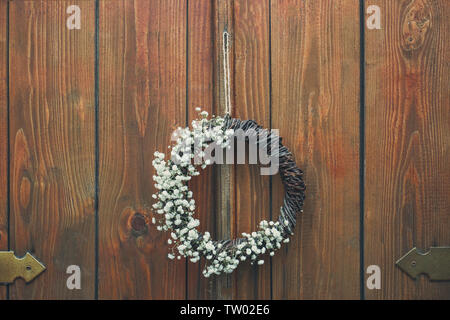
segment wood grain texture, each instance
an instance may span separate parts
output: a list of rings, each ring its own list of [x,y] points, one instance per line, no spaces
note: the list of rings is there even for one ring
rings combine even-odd
[[[94,274],[95,252],[94,231],[94,200],[95,194],[94,171],[95,126],[94,109],[94,1],[10,1],[10,41],[10,87],[11,205],[11,248],[19,257],[29,251],[47,266],[47,270],[31,283],[25,286],[24,280],[16,280],[10,291],[12,299],[73,299],[94,298]],[[73,264],[80,266],[82,273],[82,290],[68,290],[66,286],[66,268]],[[83,13],[81,30],[69,30],[66,26],[67,6],[77,4]]]
[[[214,61],[213,12],[214,8],[213,1],[188,1],[188,52],[188,67],[187,98],[189,126],[191,121],[198,118],[198,112],[194,110],[199,107],[210,114],[214,114]],[[215,183],[213,167],[209,166],[202,171],[201,176],[193,177],[189,184],[189,188],[193,192],[196,203],[196,214],[200,221],[200,232],[209,231],[215,239],[215,196],[214,189]],[[205,264],[203,262],[195,264],[188,262],[187,271],[187,299],[207,299],[213,297],[214,285],[212,278],[205,278],[202,274]]]
[[[0,1],[0,83],[0,250],[8,250],[8,244],[8,187],[7,189],[8,181],[8,124],[7,85],[8,81],[7,76],[7,16],[8,14],[6,1]],[[0,300],[6,299],[6,286],[0,285]]]
[[[150,195],[155,192],[153,179],[154,169],[151,164],[155,150],[167,153],[172,131],[179,126],[184,126],[186,119],[186,1],[155,1],[140,0],[136,1],[100,1],[100,69],[99,144],[100,149],[99,170],[99,299],[119,298],[124,299],[184,299],[186,294],[186,261],[172,261],[167,258],[168,248],[167,242],[168,234],[159,232],[149,222],[150,207],[155,202]]]
[[[49,268],[28,286],[21,279],[9,287],[11,299],[94,299],[95,286],[95,147],[99,148],[98,239],[98,295],[100,299],[354,299],[360,298],[360,245],[364,245],[364,267],[380,265],[382,273],[381,290],[364,290],[368,299],[450,299],[450,287],[447,282],[429,282],[425,276],[415,281],[395,267],[395,261],[416,245],[420,249],[450,245],[450,147],[450,49],[450,7],[446,0],[365,0],[365,6],[376,4],[381,8],[381,30],[365,30],[365,181],[364,244],[360,244],[359,162],[360,138],[360,24],[359,1],[297,0],[133,0],[99,1],[99,87],[98,124],[99,144],[95,146],[95,0],[54,1],[36,0],[10,1],[10,36],[7,44],[7,0],[0,0],[0,215],[0,251],[8,248],[8,201],[10,205],[11,248],[20,256],[29,250]],[[161,233],[148,221],[154,193],[152,157],[156,149],[166,153],[172,131],[197,117],[196,106],[218,116],[225,113],[222,50],[222,33],[226,27],[232,36],[231,57],[232,117],[255,120],[261,125],[279,130],[284,143],[293,153],[307,185],[305,206],[291,241],[261,267],[243,264],[232,274],[206,279],[202,276],[203,264],[168,260],[167,234]],[[279,176],[261,176],[258,166],[245,164],[209,167],[191,181],[202,231],[209,230],[215,239],[233,238],[256,229],[260,219],[277,219],[284,194]],[[82,290],[66,290],[66,268],[73,263],[82,269]],[[82,28],[70,31],[66,28],[67,7],[73,4],[81,7]],[[6,288],[0,285],[0,300],[6,298]],[[10,89],[10,116],[8,125],[8,80]]]
[[[446,0],[429,1],[423,0],[385,1],[366,1],[366,5],[375,4],[381,8],[382,30],[366,30],[366,150],[365,221],[365,265],[379,264],[382,274],[381,290],[366,290],[366,297],[370,299],[450,299],[450,286],[448,282],[430,282],[424,275],[415,281],[395,266],[395,261],[415,246],[426,252],[430,246],[450,246],[450,240],[450,150],[450,64],[450,54],[448,40],[450,36],[450,8]]]
[[[272,108],[272,127],[279,130],[284,143],[294,154],[297,164],[305,172],[304,179],[307,187],[304,211],[297,220],[298,224],[290,243],[284,246],[273,258],[273,299],[359,299],[359,293],[359,130],[359,10],[355,1],[307,1],[285,0],[271,2]],[[273,179],[273,215],[277,217],[284,193],[279,177]]]
[[[269,0],[258,1],[236,0],[234,4],[234,32],[233,37],[234,67],[234,94],[233,117],[244,119],[252,119],[266,128],[270,128],[270,95],[269,28]],[[248,156],[245,164],[236,164],[235,183],[236,201],[234,214],[236,237],[240,236],[242,232],[250,233],[257,230],[261,220],[270,220],[270,177],[261,175],[259,165],[248,165]],[[252,265],[248,262],[242,263],[235,272],[234,299],[270,299],[271,295],[270,259],[266,255],[264,266]]]
[[[231,239],[235,237],[235,216],[234,212],[236,196],[235,191],[235,167],[232,165],[215,165],[215,183],[216,187],[215,194],[215,233],[216,239]],[[226,114],[225,97],[224,75],[223,54],[223,33],[225,30],[232,36],[234,32],[234,25],[233,21],[234,13],[234,0],[214,0],[214,14],[213,18],[214,28],[214,62],[215,68],[214,77],[215,95],[214,104],[215,111],[218,115],[222,115]],[[211,298],[225,300],[232,299],[234,295],[235,277],[233,274],[221,274],[223,275],[213,277],[212,285],[213,289]],[[234,58],[233,53],[233,44],[229,51],[230,80],[231,104],[234,104],[234,89],[233,72]]]

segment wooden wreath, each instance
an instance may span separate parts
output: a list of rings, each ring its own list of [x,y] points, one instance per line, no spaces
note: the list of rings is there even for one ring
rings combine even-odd
[[[152,198],[159,200],[152,206],[157,216],[152,218],[153,224],[158,224],[157,229],[161,231],[170,231],[171,235],[167,243],[173,245],[168,257],[171,259],[184,257],[193,262],[198,262],[202,256],[208,261],[203,272],[204,276],[208,277],[212,274],[231,273],[241,261],[249,259],[252,263],[263,264],[264,260],[257,259],[262,254],[269,253],[272,257],[275,251],[280,248],[282,242],[287,243],[295,228],[297,214],[302,211],[303,202],[305,197],[305,185],[302,178],[303,172],[296,166],[292,153],[283,145],[279,136],[262,127],[252,120],[243,120],[232,118],[229,115],[207,119],[208,114],[204,111],[201,119],[192,121],[192,128],[177,129],[176,144],[172,146],[171,159],[165,160],[165,155],[156,151],[153,163],[157,173],[153,177],[157,191]],[[203,147],[206,148],[213,143],[222,148],[230,148],[236,131],[241,129],[245,133],[246,141],[250,135],[257,135],[256,144],[260,147],[268,148],[271,157],[279,157],[279,172],[285,191],[284,201],[277,222],[261,220],[258,230],[251,233],[242,233],[242,238],[213,241],[209,232],[201,233],[196,229],[200,223],[198,219],[194,219],[195,203],[192,193],[188,188],[187,183],[193,176],[200,174],[196,166],[192,164],[192,158],[204,156]],[[213,163],[207,160],[200,165],[202,169]],[[278,148],[269,148],[276,140]]]

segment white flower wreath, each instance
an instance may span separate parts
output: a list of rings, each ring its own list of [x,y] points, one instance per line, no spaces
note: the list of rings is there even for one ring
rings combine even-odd
[[[242,233],[243,238],[234,245],[229,245],[231,241],[212,241],[209,231],[202,234],[196,229],[200,223],[198,219],[194,218],[195,204],[192,193],[188,188],[187,183],[192,177],[201,174],[197,169],[199,165],[191,164],[194,158],[202,158],[206,155],[203,150],[213,143],[222,148],[230,148],[230,142],[234,134],[234,129],[225,129],[223,117],[213,117],[207,120],[208,112],[202,111],[200,119],[192,121],[192,128],[179,128],[176,133],[176,143],[172,146],[171,159],[165,160],[165,154],[158,152],[154,153],[155,158],[152,163],[157,172],[153,177],[157,191],[152,197],[158,201],[152,206],[157,218],[152,217],[152,223],[157,225],[158,230],[171,232],[167,244],[172,245],[171,252],[167,255],[171,259],[184,257],[195,263],[203,257],[208,261],[203,273],[206,278],[213,274],[230,273],[238,266],[239,262],[249,259],[252,264],[256,261],[259,266],[265,262],[258,257],[263,254],[268,253],[273,256],[275,251],[281,247],[281,243],[289,242],[288,235],[279,221],[260,221],[259,230],[250,233]],[[207,158],[200,166],[203,170],[207,165],[214,164]],[[285,219],[283,223],[288,227],[289,222]]]

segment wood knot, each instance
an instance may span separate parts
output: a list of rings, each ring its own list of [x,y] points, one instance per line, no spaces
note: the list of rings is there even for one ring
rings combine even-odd
[[[131,219],[131,228],[132,232],[135,236],[139,236],[144,234],[148,232],[147,220],[144,215],[138,212],[136,212]]]
[[[406,9],[406,15],[404,15],[402,23],[402,48],[407,51],[411,51],[420,48],[423,44],[425,40],[426,35],[431,26],[431,9],[429,5],[426,0],[413,0]]]
[[[27,208],[29,204],[30,200],[31,188],[31,183],[28,177],[23,176],[20,185],[20,191],[19,195],[21,207],[23,208]]]

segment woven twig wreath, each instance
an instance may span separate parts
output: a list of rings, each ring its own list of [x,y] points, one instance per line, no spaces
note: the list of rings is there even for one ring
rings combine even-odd
[[[296,165],[292,154],[281,142],[281,138],[272,132],[262,127],[252,120],[243,120],[232,118],[229,115],[207,119],[208,114],[204,111],[201,119],[192,121],[192,128],[178,129],[176,133],[176,143],[172,146],[171,159],[165,160],[165,154],[156,151],[153,163],[157,173],[153,177],[157,191],[152,198],[159,200],[152,206],[157,216],[152,218],[152,222],[158,225],[157,229],[161,231],[169,231],[171,235],[167,243],[173,247],[167,257],[171,259],[184,257],[193,262],[198,262],[202,256],[206,259],[207,263],[203,273],[207,278],[212,274],[231,273],[241,261],[249,260],[260,265],[265,262],[257,257],[268,252],[272,257],[275,251],[281,247],[281,243],[289,242],[289,235],[292,235],[295,227],[297,214],[302,211],[303,201],[305,197],[305,185],[302,178],[303,173]],[[274,222],[260,221],[259,230],[250,233],[242,233],[242,238],[227,240],[212,241],[209,232],[201,233],[196,229],[200,223],[198,219],[194,219],[195,203],[192,193],[188,188],[187,183],[193,176],[201,174],[197,169],[199,165],[192,164],[192,159],[205,157],[204,149],[214,144],[220,148],[230,148],[234,138],[234,134],[239,128],[248,136],[257,134],[256,144],[260,147],[268,147],[271,158],[277,156],[279,160],[279,172],[285,191],[284,203],[280,210],[278,221]],[[211,164],[211,161],[207,160],[200,165],[202,169]],[[270,148],[276,140],[278,148]]]

